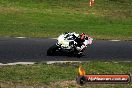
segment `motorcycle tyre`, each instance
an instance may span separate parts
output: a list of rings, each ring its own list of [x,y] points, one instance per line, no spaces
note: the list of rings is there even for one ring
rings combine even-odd
[[[54,56],[56,52],[56,51],[58,48],[58,47],[55,43],[54,45],[50,47],[47,51],[47,56]]]

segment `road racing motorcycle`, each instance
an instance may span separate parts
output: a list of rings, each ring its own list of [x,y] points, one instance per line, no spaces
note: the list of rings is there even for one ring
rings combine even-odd
[[[74,56],[81,57],[83,54],[84,49],[80,51],[81,50],[77,50],[78,45],[78,41],[77,43],[76,38],[79,38],[79,34],[78,34],[74,32],[68,32],[61,34],[57,39],[57,43],[51,46],[47,51],[47,55],[50,56],[63,55]],[[88,36],[88,41],[91,42],[87,44],[89,45],[93,43],[92,42],[93,38],[89,37]],[[87,45],[86,46],[87,48]]]

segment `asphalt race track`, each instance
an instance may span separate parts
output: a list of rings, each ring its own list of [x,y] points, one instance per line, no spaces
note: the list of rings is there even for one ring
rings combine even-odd
[[[50,61],[81,61],[98,60],[103,60],[107,61],[111,60],[120,61],[132,61],[132,41],[112,41],[98,40],[94,41],[93,45],[87,47],[86,51],[84,52],[84,56],[80,58],[75,57],[63,56],[47,56],[46,53],[47,49],[52,45],[56,43],[57,40],[56,39],[42,38],[9,38],[3,37],[5,38],[0,38],[0,63],[5,63],[22,62],[33,62]]]

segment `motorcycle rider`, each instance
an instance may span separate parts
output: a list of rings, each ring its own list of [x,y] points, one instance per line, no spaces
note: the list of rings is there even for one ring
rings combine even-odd
[[[81,33],[80,36],[78,36],[75,40],[77,43],[77,48],[75,48],[79,51],[83,51],[83,49],[87,47],[88,44],[92,44],[92,38],[88,36],[84,33]]]
[[[92,43],[92,38],[88,36],[84,33],[81,33],[80,35],[74,32],[67,32],[61,35],[60,36],[58,40],[59,40],[59,43],[64,43],[62,44],[67,45],[69,44],[69,42],[65,40],[74,40],[75,41],[77,45],[76,49],[79,51],[83,51],[83,49],[87,47],[87,45]]]

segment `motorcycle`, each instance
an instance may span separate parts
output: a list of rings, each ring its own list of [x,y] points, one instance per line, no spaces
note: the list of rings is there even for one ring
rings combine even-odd
[[[47,51],[47,55],[49,56],[62,55],[74,56],[81,57],[83,55],[83,51],[81,51],[77,50],[78,44],[75,40],[76,40],[76,38],[80,35],[75,33],[75,32],[67,32],[65,33],[60,35],[57,40],[58,40],[58,42],[50,47]],[[91,43],[93,39],[90,37],[89,36],[89,40]]]

